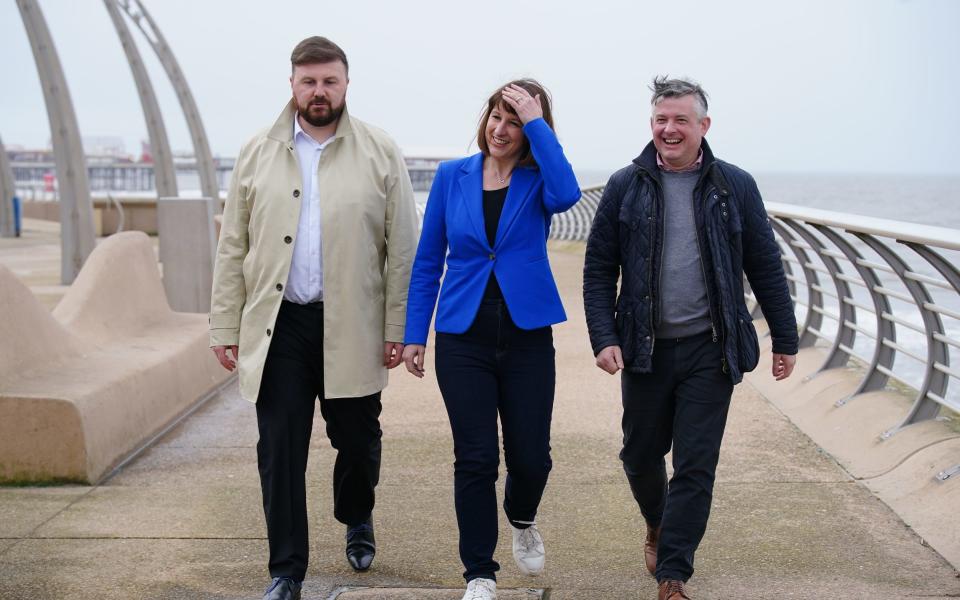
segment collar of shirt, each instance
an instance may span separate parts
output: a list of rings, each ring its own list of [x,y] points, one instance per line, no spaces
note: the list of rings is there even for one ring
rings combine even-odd
[[[697,158],[690,166],[682,169],[675,169],[664,163],[659,153],[657,153],[656,158],[658,166],[662,171],[679,173],[692,172],[700,169],[703,161],[703,150],[701,149]]]
[[[322,150],[333,141],[335,136],[332,136],[322,143],[318,142],[307,133],[302,127],[299,122],[299,113],[296,113],[294,120],[294,142],[296,143],[305,142],[316,148]]]

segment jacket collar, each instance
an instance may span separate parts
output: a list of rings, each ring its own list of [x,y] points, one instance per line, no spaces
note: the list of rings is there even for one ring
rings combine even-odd
[[[474,233],[483,243],[487,244],[483,206],[483,153],[478,153],[462,161],[459,169],[461,173],[459,180],[460,191],[465,201],[468,214],[474,227]],[[521,207],[525,202],[537,179],[537,169],[533,167],[523,167],[519,166],[514,169],[495,237],[494,248],[498,246],[515,219]]]
[[[653,141],[651,140],[640,154],[631,161],[659,181],[660,170],[657,164],[657,151]],[[708,143],[705,137],[701,142],[701,150],[703,154],[703,161],[701,167],[701,173],[704,174],[708,172],[711,166],[716,160]]]
[[[294,120],[298,111],[292,98],[287,104],[269,131],[267,137],[282,143],[293,149]],[[352,120],[345,106],[339,121],[336,132],[331,141],[340,138],[349,136],[353,134]]]

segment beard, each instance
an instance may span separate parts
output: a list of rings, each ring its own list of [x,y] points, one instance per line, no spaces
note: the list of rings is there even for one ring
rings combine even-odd
[[[333,106],[329,101],[316,98],[312,98],[306,105],[301,105],[297,103],[298,110],[301,117],[310,124],[316,127],[324,127],[337,121],[341,116],[345,106],[345,102],[341,102],[340,106]]]

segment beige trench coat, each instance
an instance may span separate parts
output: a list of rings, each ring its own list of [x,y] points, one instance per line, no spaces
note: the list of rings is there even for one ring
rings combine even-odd
[[[324,395],[328,398],[365,396],[384,389],[388,373],[382,363],[384,341],[403,342],[407,291],[418,235],[416,211],[411,183],[400,150],[385,132],[349,116],[345,109],[334,138],[320,156],[318,179],[321,200],[324,308]],[[257,399],[265,360],[280,305],[290,269],[301,204],[301,176],[293,140],[294,105],[291,100],[272,128],[249,140],[238,155],[226,202],[215,264],[210,317],[210,345],[239,345],[240,395],[253,403]]]

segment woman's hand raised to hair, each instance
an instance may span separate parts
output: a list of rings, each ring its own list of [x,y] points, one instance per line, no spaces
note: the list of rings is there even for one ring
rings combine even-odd
[[[504,100],[517,114],[521,121],[524,125],[533,120],[543,117],[543,113],[540,95],[532,96],[524,89],[514,84],[510,84],[502,90],[502,96]]]

